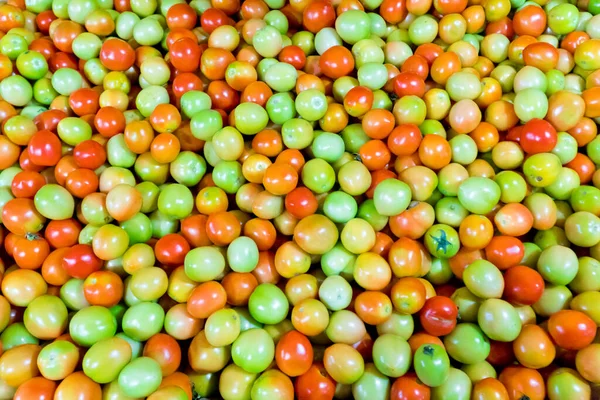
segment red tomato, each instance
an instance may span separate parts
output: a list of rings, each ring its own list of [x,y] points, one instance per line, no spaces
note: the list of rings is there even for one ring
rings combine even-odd
[[[434,296],[426,301],[421,310],[419,315],[421,324],[426,332],[435,336],[443,336],[449,334],[454,328],[456,326],[458,314],[458,308],[450,298],[443,296]]]

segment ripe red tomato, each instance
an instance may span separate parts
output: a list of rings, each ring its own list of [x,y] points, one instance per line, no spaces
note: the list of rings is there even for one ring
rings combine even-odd
[[[434,296],[427,300],[421,309],[419,315],[421,324],[424,330],[428,333],[435,336],[443,336],[449,334],[454,328],[456,326],[458,314],[458,309],[455,303],[450,298],[443,296]]]

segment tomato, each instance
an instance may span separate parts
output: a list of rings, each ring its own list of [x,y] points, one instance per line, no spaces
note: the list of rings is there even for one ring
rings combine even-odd
[[[175,372],[179,367],[181,360],[181,350],[178,343],[170,336],[165,334],[160,333],[151,337],[144,346],[143,355],[152,358],[160,364],[163,376],[168,376]]]
[[[593,320],[583,313],[579,311],[571,310],[562,310],[550,316],[548,323],[548,329],[550,334],[557,345],[566,349],[573,350],[578,350],[583,348],[590,344],[595,336],[597,328]]]
[[[64,379],[57,387],[54,397],[57,400],[64,400],[74,398],[89,399],[89,400],[101,398],[102,392],[100,385],[96,383],[85,375],[83,372],[75,372]]]
[[[301,376],[308,372],[312,365],[313,361],[313,351],[312,346],[306,337],[297,331],[290,331],[282,337],[276,345],[275,354],[275,359],[279,368],[288,376]]]
[[[545,398],[546,390],[543,379],[540,373],[536,370],[523,367],[514,366],[510,366],[503,369],[499,376],[499,380],[505,387],[508,392],[509,399],[519,399],[524,395],[532,399],[537,399],[541,400]]]
[[[417,376],[425,385],[432,387],[436,387],[441,385],[448,379],[449,375],[450,363],[448,355],[443,347],[435,344],[424,344],[416,350],[414,357],[414,365]]]
[[[296,379],[295,386],[295,392],[298,399],[306,400],[319,399],[330,400],[334,398],[336,384],[335,383],[328,374],[322,363],[315,362],[307,371]]]
[[[544,291],[545,285],[543,278],[538,272],[531,268],[519,265],[507,269],[504,274],[504,292],[503,296],[509,301],[514,304],[521,305],[531,305],[538,301],[542,296]]]
[[[55,382],[42,377],[36,377],[27,381],[21,385],[19,387],[15,393],[13,399],[19,400],[32,399],[34,398],[42,400],[48,400],[53,398],[57,385]]]
[[[65,254],[63,260],[63,267],[68,274],[74,278],[83,279],[87,278],[92,273],[101,269],[103,263],[94,253],[92,246],[82,244],[78,244],[71,247]]]
[[[442,296],[434,296],[426,301],[419,313],[419,317],[422,325],[426,332],[435,336],[442,336],[451,332],[455,327],[458,314],[458,310],[455,304],[450,298]]]

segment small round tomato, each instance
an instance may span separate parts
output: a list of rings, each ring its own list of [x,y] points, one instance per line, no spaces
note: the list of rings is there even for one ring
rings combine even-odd
[[[458,309],[454,302],[450,298],[443,296],[434,296],[426,301],[420,311],[419,317],[424,330],[428,333],[435,336],[442,336],[446,335],[452,331],[456,325],[458,314]]]

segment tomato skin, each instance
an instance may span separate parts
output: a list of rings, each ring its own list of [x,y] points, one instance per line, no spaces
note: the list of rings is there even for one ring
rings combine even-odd
[[[77,244],[79,235],[82,228],[80,223],[76,220],[71,218],[66,220],[51,220],[46,226],[44,236],[52,248],[59,248],[70,247]]]
[[[597,327],[593,320],[581,311],[569,310],[562,310],[551,315],[548,321],[548,329],[550,334],[557,345],[568,350],[578,350],[583,348],[592,343],[596,335]]]
[[[434,296],[426,301],[419,313],[421,324],[426,332],[435,336],[442,336],[446,335],[452,331],[457,324],[458,308],[450,298],[443,296]]]
[[[508,301],[517,305],[532,305],[540,299],[543,293],[545,286],[543,278],[536,270],[525,266],[514,266],[505,271],[504,276],[505,284],[503,297]]]
[[[503,369],[499,376],[499,380],[505,387],[508,392],[510,400],[516,400],[521,399],[525,396],[532,400],[545,400],[546,390],[542,376],[537,370],[516,366],[510,366]]]
[[[431,395],[431,389],[427,386],[420,382],[414,372],[410,372],[396,379],[392,385],[391,390],[391,400],[429,400]]]
[[[32,199],[24,198],[14,198],[6,203],[3,208],[1,217],[5,228],[16,235],[23,236],[29,233],[36,233],[41,231],[46,220],[37,210]],[[12,253],[12,248],[10,250]]]
[[[62,145],[59,137],[55,134],[48,130],[41,130],[36,132],[30,140],[27,148],[31,162],[39,166],[52,166],[56,165],[62,156],[61,151]]]
[[[78,244],[71,247],[66,253],[63,260],[63,267],[71,277],[79,279],[85,279],[92,273],[101,269],[103,264],[102,260],[95,255],[91,245],[82,244]]]
[[[20,385],[14,395],[13,400],[52,400],[57,386],[57,383],[42,377],[35,377]]]
[[[111,271],[96,271],[87,276],[83,284],[83,290],[85,298],[91,305],[98,305],[106,307],[112,307],[119,303],[123,296],[124,290],[123,282],[117,274]]]
[[[291,377],[303,375],[309,371],[313,361],[313,348],[308,338],[297,331],[293,330],[284,335],[277,344],[275,349],[277,365],[282,372]]]
[[[126,42],[120,39],[114,38],[108,38],[103,44],[101,48],[99,58],[103,65],[112,71],[125,71],[134,65],[135,60],[135,53],[131,46]]]
[[[297,378],[295,384],[295,390],[298,400],[332,400],[334,397],[336,388],[336,384],[327,372],[322,363],[316,361],[309,369],[309,370]]]
[[[176,372],[181,362],[182,354],[179,343],[172,337],[163,333],[158,333],[150,338],[146,343],[144,347],[143,354],[144,356],[152,358],[160,364],[163,376],[168,376]]]
[[[557,140],[557,133],[555,128],[548,122],[544,120],[534,118],[523,125],[519,142],[524,151],[529,154],[533,154],[549,152],[556,146]]]
[[[34,234],[29,234],[16,240],[13,246],[12,255],[19,267],[27,269],[38,269],[50,253],[50,247],[46,239]]]

